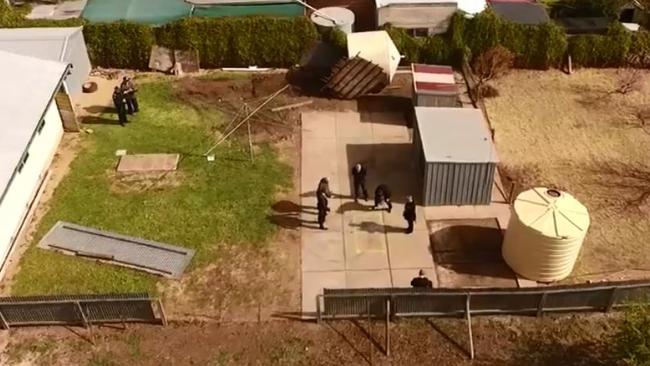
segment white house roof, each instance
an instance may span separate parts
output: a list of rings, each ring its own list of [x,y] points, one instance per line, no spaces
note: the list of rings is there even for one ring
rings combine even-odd
[[[66,28],[22,28],[0,29],[0,50],[27,56],[35,57],[47,60],[64,61],[65,49],[67,39],[72,35],[83,30],[81,27],[68,27]]]
[[[432,4],[430,5],[456,4],[458,9],[468,14],[473,15],[482,12],[487,6],[486,0],[376,0],[375,2],[377,8],[385,7],[393,5],[412,5],[416,4],[421,5]]]
[[[52,98],[68,69],[67,64],[14,54],[4,51],[0,51],[0,106],[0,197],[5,191],[17,166],[30,142],[35,131]]]
[[[472,108],[430,107],[415,107],[415,112],[418,130],[426,162],[461,163],[495,163],[499,161],[496,151],[481,110]]]
[[[391,82],[401,60],[401,55],[389,35],[386,31],[372,31],[368,32],[360,32],[347,34],[348,57],[352,58],[358,56],[381,67],[388,76]]]

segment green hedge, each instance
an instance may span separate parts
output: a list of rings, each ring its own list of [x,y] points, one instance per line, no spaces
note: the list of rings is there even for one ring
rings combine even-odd
[[[607,35],[582,35],[571,37],[569,41],[569,51],[575,64],[586,66],[602,67],[607,66],[620,66],[627,62],[632,44],[632,33],[626,30],[621,24],[616,23],[609,28]]]
[[[178,49],[198,49],[202,67],[211,68],[229,66],[233,67],[255,65],[269,67],[286,67],[298,63],[303,52],[318,39],[318,35],[312,23],[306,18],[234,17],[230,18],[187,18],[155,29],[157,43],[162,46]]]
[[[154,36],[152,28],[146,25],[123,22],[105,23],[87,24],[84,28],[84,36],[87,46],[90,58],[94,66],[99,66],[109,68],[121,68],[144,69],[148,68],[148,62],[151,48],[154,43]]]

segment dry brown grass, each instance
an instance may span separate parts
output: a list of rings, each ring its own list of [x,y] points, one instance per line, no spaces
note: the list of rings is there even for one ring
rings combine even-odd
[[[516,71],[494,82],[500,93],[499,97],[485,101],[492,124],[496,132],[495,139],[502,162],[509,174],[526,186],[547,185],[559,187],[573,194],[589,208],[592,221],[579,261],[572,275],[572,281],[582,281],[595,274],[612,279],[625,278],[626,274],[619,271],[634,269],[647,270],[646,276],[650,275],[650,219],[650,130],[637,116],[639,111],[650,106],[649,85],[644,85],[641,91],[636,91],[623,95],[615,93],[618,70],[584,69],[570,76],[557,71]],[[649,72],[643,71],[646,81]]]

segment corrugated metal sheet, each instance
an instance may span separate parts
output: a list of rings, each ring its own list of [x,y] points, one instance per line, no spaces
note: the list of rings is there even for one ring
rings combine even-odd
[[[458,94],[446,95],[419,94],[418,94],[415,94],[415,100],[416,106],[437,107],[459,107],[459,101]]]
[[[448,205],[486,205],[490,203],[496,164],[492,163],[447,163],[431,162],[425,164],[424,185],[424,201],[425,205],[433,206]]]

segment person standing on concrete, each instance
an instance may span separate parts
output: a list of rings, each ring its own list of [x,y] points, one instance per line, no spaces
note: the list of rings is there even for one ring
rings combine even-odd
[[[332,194],[329,187],[329,182],[328,178],[324,177],[319,181],[319,183],[316,192],[317,198],[318,200],[319,193],[324,193],[326,197],[327,198],[331,198]]]
[[[416,207],[412,196],[408,195],[406,199],[407,200],[404,207],[403,217],[408,222],[408,226],[405,232],[409,234],[413,232],[414,223],[416,220]]]
[[[368,193],[365,185],[366,179],[366,175],[367,173],[365,168],[359,162],[352,168],[352,173],[354,188],[354,198],[355,202],[358,202],[359,192],[360,190],[363,194],[365,202],[368,200]]]
[[[432,281],[430,280],[426,277],[423,269],[420,269],[417,277],[413,278],[411,282],[411,286],[415,288],[432,288],[433,286]]]
[[[123,126],[129,121],[127,120],[126,103],[125,98],[120,88],[116,86],[112,95],[113,102],[118,116],[119,121],[121,126]]]
[[[388,187],[384,184],[380,184],[375,191],[375,195],[374,199],[375,203],[372,209],[376,209],[381,205],[379,204],[385,203],[387,206],[387,212],[390,213],[392,209],[392,204],[390,199],[391,197],[391,193]]]
[[[324,191],[322,191],[317,193],[317,200],[318,220],[319,228],[322,230],[327,230],[324,225],[327,214],[330,210],[328,206],[328,197]]]
[[[132,80],[132,78],[128,76],[124,76],[120,88],[121,88],[126,100],[126,105],[128,113],[131,114],[135,113],[139,111],[139,107],[136,95],[136,89],[135,85]]]

